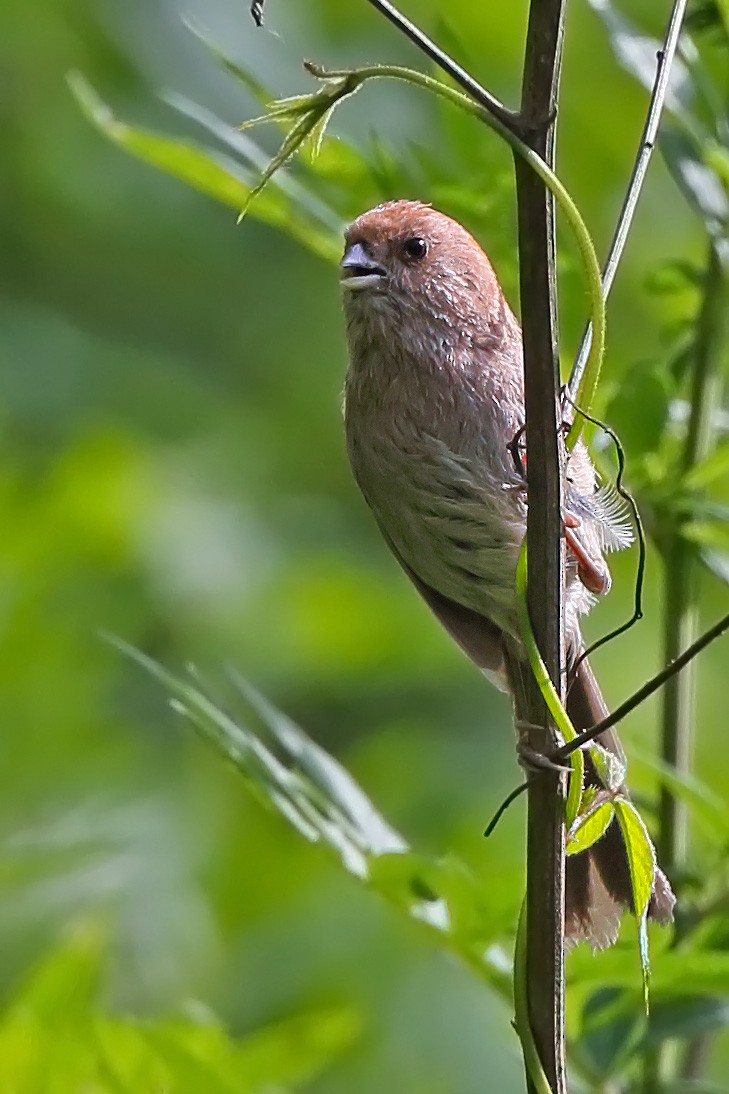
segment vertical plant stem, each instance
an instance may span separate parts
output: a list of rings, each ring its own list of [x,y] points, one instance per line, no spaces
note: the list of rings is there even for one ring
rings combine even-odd
[[[521,304],[524,351],[527,452],[539,453],[539,459],[528,460],[528,605],[537,643],[556,688],[561,691],[563,656],[562,614],[561,477],[557,399],[558,361],[556,342],[556,291],[553,200],[533,171],[517,157],[515,164],[517,186]],[[547,1080],[557,1094],[566,1091],[564,1052],[564,779],[552,771],[531,772],[528,793],[526,948],[528,1001],[531,1029]],[[531,0],[522,86],[520,128],[528,143],[551,165],[554,152],[554,120],[558,92],[564,21],[564,0]],[[517,716],[529,725],[527,745],[543,755],[553,743],[554,733],[536,682],[529,677],[515,693]]]
[[[706,454],[712,443],[711,415],[720,395],[721,371],[728,330],[729,295],[727,291],[727,274],[712,240],[710,240],[705,272],[703,298],[697,319],[692,362],[689,421],[677,471],[678,476],[686,475]],[[692,545],[682,536],[681,514],[672,521],[662,548],[665,586],[664,661],[668,664],[696,639],[698,628],[697,574]],[[695,667],[693,663],[666,682],[661,712],[662,758],[680,774],[689,774],[692,768],[695,725]],[[689,836],[686,804],[663,786],[660,801],[659,859],[670,878],[677,879],[686,862]],[[706,1056],[704,1038],[690,1042],[680,1070],[684,1078],[698,1078]],[[645,1091],[654,1089],[648,1082],[656,1083],[668,1063],[665,1049],[645,1062]]]
[[[727,330],[727,276],[714,246],[710,242],[704,282],[704,295],[697,320],[690,391],[690,414],[678,474],[685,475],[705,456],[712,442],[711,413],[717,402],[721,381],[721,367]],[[696,575],[691,546],[682,536],[679,519],[671,528],[663,551],[666,597],[664,640],[664,659],[667,664],[693,642],[697,634]],[[690,773],[692,764],[694,725],[694,668],[690,665],[683,672],[671,678],[665,686],[661,715],[663,759],[680,773]],[[685,864],[688,836],[686,805],[664,787],[661,793],[659,850],[663,866],[671,877]]]

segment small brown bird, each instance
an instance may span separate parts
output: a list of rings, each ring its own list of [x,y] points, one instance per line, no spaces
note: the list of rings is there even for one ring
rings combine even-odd
[[[347,230],[341,274],[349,351],[345,411],[348,452],[355,478],[393,554],[445,628],[472,660],[502,688],[509,688],[505,648],[519,650],[515,589],[516,563],[526,527],[525,482],[513,455],[514,441],[525,423],[521,331],[484,251],[459,223],[426,205],[415,201],[393,201],[361,214]],[[566,631],[569,662],[573,664],[583,648],[578,619],[611,584],[603,551],[626,545],[632,537],[599,485],[585,445],[578,444],[570,455],[566,475]],[[566,916],[568,941],[586,939],[599,948],[615,940],[623,908],[632,906],[627,858],[617,822],[587,852],[567,859]],[[608,712],[588,663],[582,660],[569,693],[568,709],[577,730],[594,726]],[[648,915],[662,922],[670,920],[675,899],[664,875],[658,870]],[[608,731],[599,742],[622,759],[618,736]],[[588,780],[600,783],[588,760]]]

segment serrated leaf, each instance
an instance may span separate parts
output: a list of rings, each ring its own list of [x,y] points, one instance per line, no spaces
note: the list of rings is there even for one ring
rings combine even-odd
[[[650,971],[647,926],[647,910],[655,879],[656,863],[655,850],[642,818],[633,804],[627,800],[615,799],[616,815],[621,828],[628,861],[634,909],[638,926],[638,944],[643,987],[644,1004],[647,1012]]]
[[[309,220],[317,232],[324,232],[332,242],[326,254],[338,261],[341,250],[342,218],[322,200],[321,196],[313,192],[298,179],[288,172],[280,171],[271,182],[289,198],[288,208],[297,213],[307,232]],[[246,162],[258,173],[264,170],[269,160],[268,154],[248,136],[224,122],[212,112],[182,95],[166,94],[165,101],[183,116],[192,120]]]
[[[613,791],[619,790],[625,782],[627,773],[627,762],[625,758],[618,755],[594,741],[590,746],[589,752],[591,760],[602,785],[608,790]]]
[[[566,855],[572,855],[580,853],[589,848],[603,836],[614,816],[612,802],[607,801],[596,805],[580,816],[572,827],[566,845]]]
[[[293,156],[300,148],[315,127],[317,120],[316,116],[310,111],[298,120],[288,131],[278,150],[261,173],[258,179],[247,195],[239,213],[239,222],[245,215],[254,199],[260,196],[270,180]]]
[[[627,855],[635,913],[638,918],[644,915],[653,889],[656,865],[655,851],[646,827],[636,807],[630,802],[624,799],[617,798],[614,802],[615,812],[621,828]]]

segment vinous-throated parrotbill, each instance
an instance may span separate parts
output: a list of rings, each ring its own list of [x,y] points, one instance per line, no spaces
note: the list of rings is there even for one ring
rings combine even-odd
[[[522,335],[487,257],[472,236],[457,222],[420,202],[393,201],[362,214],[347,230],[341,273],[349,353],[345,403],[347,446],[355,478],[393,554],[448,632],[477,665],[503,687],[508,686],[514,655],[527,659],[519,644],[516,614],[515,570],[526,527],[526,490],[513,445],[524,424]],[[565,607],[568,661],[573,664],[583,648],[578,619],[611,584],[604,551],[623,545],[630,536],[605,501],[585,446],[578,442],[567,460],[564,521],[567,544]],[[632,906],[626,850],[616,821],[589,851],[568,859],[566,885],[566,937],[602,946],[614,941],[623,908]],[[589,664],[582,660],[568,696],[568,710],[578,730],[597,724],[607,711]],[[665,876],[658,870],[648,915],[662,922],[671,918],[674,898]],[[600,738],[601,745],[622,756],[618,737],[610,731]],[[588,778],[598,781],[588,759]]]

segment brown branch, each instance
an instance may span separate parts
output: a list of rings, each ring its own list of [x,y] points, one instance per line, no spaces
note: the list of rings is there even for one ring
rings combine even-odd
[[[562,479],[557,395],[559,376],[556,337],[556,289],[553,199],[529,166],[516,156],[521,310],[523,328],[527,451],[540,456],[528,461],[528,603],[536,640],[547,669],[560,691],[563,678],[563,561],[560,523]],[[566,1092],[564,1053],[564,775],[543,770],[530,772],[528,797],[527,876],[527,975],[530,1024],[543,1067],[553,1092]],[[564,0],[531,0],[527,33],[519,126],[528,143],[551,165],[554,155],[556,110],[563,36]],[[537,753],[550,754],[555,734],[538,687],[531,675],[525,676],[515,693],[517,718],[532,725],[526,744]]]
[[[518,135],[520,116],[510,110],[480,84],[449,55],[387,0],[367,0],[370,4],[386,18],[472,98],[508,128]]]

